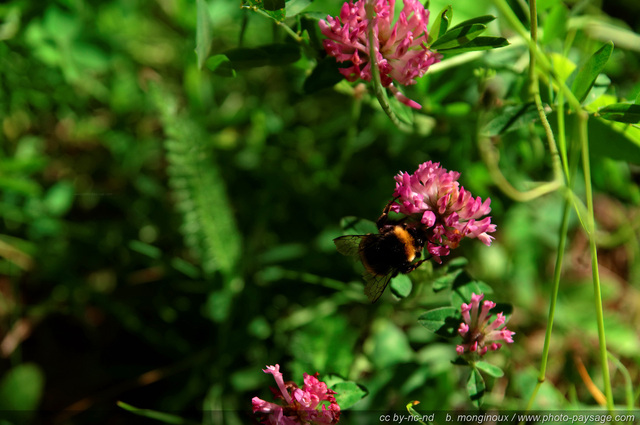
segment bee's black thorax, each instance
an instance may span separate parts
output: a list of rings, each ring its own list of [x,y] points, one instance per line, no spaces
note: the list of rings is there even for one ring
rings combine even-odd
[[[364,237],[361,243],[360,256],[363,263],[369,271],[379,275],[383,275],[395,270],[398,272],[403,272],[409,268],[413,260],[419,256],[424,245],[420,232],[415,229],[400,225],[390,225],[384,227],[380,230],[380,234],[371,234]]]

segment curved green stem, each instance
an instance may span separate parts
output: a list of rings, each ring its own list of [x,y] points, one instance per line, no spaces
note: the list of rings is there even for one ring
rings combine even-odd
[[[589,239],[592,267],[592,277],[594,288],[594,297],[598,330],[600,359],[602,369],[607,407],[611,411],[614,406],[608,365],[601,290],[598,267],[597,248],[595,238],[595,223],[589,157],[588,132],[588,113],[582,109],[582,105],[563,81],[554,73],[549,60],[537,44],[537,14],[535,0],[530,1],[531,32],[530,37],[505,0],[493,0],[494,4],[530,47],[530,87],[548,139],[553,162],[555,178],[561,178],[563,171],[567,187],[570,191],[571,171],[567,165],[566,143],[564,136],[564,116],[558,121],[561,132],[560,152],[557,150],[550,127],[542,110],[537,79],[536,61],[542,72],[549,74],[557,84],[559,95],[559,111],[564,115],[563,95],[578,117],[578,135],[582,156],[586,194],[587,210],[586,217],[581,217]],[[558,253],[554,275],[554,286],[551,301],[538,383],[528,404],[527,409],[532,405],[538,390],[545,378],[547,361],[559,284],[563,254],[565,246],[570,200],[569,194],[565,202]],[[579,216],[583,215],[577,210]]]
[[[591,182],[588,137],[588,114],[584,111],[578,114],[579,136],[581,144],[586,196],[587,206],[588,211],[587,222],[592,268],[592,276],[594,288],[594,293],[597,325],[598,327],[599,351],[605,389],[605,395],[607,402],[607,408],[612,411],[614,407],[608,362],[604,324],[601,289],[599,274],[597,250],[595,235],[595,225],[593,199]]]
[[[395,126],[402,131],[407,132],[412,132],[412,129],[401,121],[399,119],[393,111],[390,106],[386,92],[381,82],[379,68],[377,60],[377,53],[375,47],[375,38],[373,22],[374,22],[374,11],[372,2],[367,1],[365,5],[366,15],[369,23],[368,27],[369,49],[369,57],[372,77],[371,78],[374,85],[374,92],[382,108]]]

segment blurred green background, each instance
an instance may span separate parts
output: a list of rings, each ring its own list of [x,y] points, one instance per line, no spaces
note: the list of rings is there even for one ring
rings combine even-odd
[[[522,409],[533,386],[543,340],[562,203],[559,193],[521,204],[508,198],[496,187],[478,152],[478,117],[498,116],[526,101],[527,50],[499,18],[488,31],[510,38],[513,46],[466,59],[458,66],[436,68],[405,92],[425,107],[415,114],[415,131],[407,135],[393,126],[371,95],[357,96],[349,83],[311,92],[303,84],[323,54],[313,42],[293,64],[239,70],[234,78],[199,69],[196,51],[197,3],[189,0],[28,1],[12,0],[0,4],[0,408],[8,423],[146,423],[143,419],[115,406],[117,401],[181,416],[200,423],[246,423],[252,396],[270,399],[271,378],[260,369],[279,362],[287,380],[302,381],[302,373],[336,374],[361,384],[370,392],[354,409],[401,410],[410,400],[421,400],[420,410],[466,407],[465,372],[451,366],[455,345],[429,334],[416,320],[423,311],[446,302],[446,295],[433,293],[429,285],[442,268],[426,265],[411,275],[415,294],[401,301],[387,293],[373,306],[364,297],[358,268],[336,252],[331,239],[341,235],[340,218],[353,215],[375,220],[395,189],[394,175],[430,159],[461,173],[460,183],[476,196],[491,197],[496,239],[490,248],[468,240],[451,257],[466,256],[470,274],[495,288],[490,299],[515,305],[509,328],[517,332],[516,341],[491,359],[507,371],[506,377],[490,381],[489,404]],[[607,144],[640,140],[591,119],[592,160],[609,349],[637,384],[640,373],[639,208],[640,156],[620,158]],[[580,361],[601,389],[587,240],[574,216],[566,258],[547,382],[537,399],[540,408],[595,404],[578,371]],[[634,102],[640,91],[638,46],[630,34],[640,31],[639,6],[634,2],[607,2],[604,12],[598,2],[568,3],[568,27],[542,38],[546,52],[564,58],[562,41],[569,30],[576,38],[567,58],[578,65],[613,35],[623,40],[604,71],[609,78],[596,93]],[[234,48],[293,42],[277,24],[233,1],[202,1],[210,22],[212,56]],[[540,129],[527,123],[490,141],[500,152],[500,169],[515,187],[526,190],[528,182],[550,179],[550,163]],[[295,29],[340,10],[341,2],[315,0],[302,14],[285,21]],[[494,11],[487,2],[455,1],[453,23]],[[617,366],[612,373],[616,400],[622,401],[625,374]],[[539,4],[542,27],[560,1],[549,0]],[[433,14],[448,3],[433,1]]]

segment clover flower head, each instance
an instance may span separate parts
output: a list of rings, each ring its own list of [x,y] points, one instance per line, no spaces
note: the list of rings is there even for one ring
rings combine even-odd
[[[512,336],[516,334],[504,327],[506,319],[502,313],[498,313],[493,321],[489,323],[491,316],[489,312],[496,304],[491,301],[484,301],[481,306],[480,302],[484,299],[484,294],[477,295],[473,292],[470,304],[462,303],[461,310],[463,321],[459,326],[458,333],[463,339],[463,343],[456,346],[456,351],[460,356],[466,352],[475,352],[482,356],[489,350],[495,351],[502,347],[501,341],[508,343],[514,343]]]
[[[304,384],[301,389],[293,382],[284,382],[282,374],[279,370],[279,364],[268,366],[263,372],[272,374],[276,382],[278,389],[272,389],[275,398],[282,401],[282,405],[266,401],[254,396],[252,400],[253,412],[259,414],[262,418],[262,424],[275,425],[328,425],[337,423],[340,415],[340,408],[334,396],[335,392],[329,389],[326,384],[318,379],[318,372],[314,375],[304,374]]]
[[[496,231],[496,225],[491,223],[491,217],[485,217],[491,210],[489,197],[484,201],[479,197],[474,199],[470,192],[459,185],[458,180],[460,173],[442,168],[439,163],[429,161],[420,165],[418,169],[412,175],[402,171],[395,177],[396,183],[396,188],[394,192],[397,202],[392,205],[391,210],[407,215],[420,215],[420,223],[431,230],[431,235],[426,247],[428,251],[436,261],[441,262],[441,257],[449,254],[451,249],[456,248],[464,237],[476,238],[489,246],[493,237],[488,234]]]
[[[420,109],[420,105],[401,94],[393,84],[394,80],[403,85],[416,84],[416,78],[422,77],[431,65],[440,61],[441,55],[428,49],[427,44],[428,33],[427,28],[429,13],[419,0],[403,0],[403,8],[397,21],[393,24],[395,0],[359,0],[355,2],[351,1],[343,4],[339,17],[327,16],[327,20],[320,20],[319,24],[322,34],[328,38],[322,41],[327,54],[335,57],[338,62],[350,61],[352,65],[346,68],[341,68],[340,72],[351,82],[361,79],[368,81],[372,79],[368,31],[369,21],[366,15],[365,5],[367,1],[373,4],[375,15],[372,21],[374,37],[374,47],[382,85],[389,88],[400,101],[413,108]]]

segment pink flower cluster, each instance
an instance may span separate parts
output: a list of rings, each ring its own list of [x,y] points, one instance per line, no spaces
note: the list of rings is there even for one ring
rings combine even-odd
[[[459,326],[458,332],[463,339],[463,344],[457,345],[456,350],[459,355],[469,352],[476,352],[482,357],[489,349],[494,351],[500,349],[502,344],[496,341],[504,341],[509,344],[514,342],[512,336],[516,334],[505,327],[500,329],[505,323],[505,318],[503,313],[498,313],[494,321],[489,325],[489,320],[491,316],[489,312],[496,304],[490,301],[485,301],[480,308],[480,302],[484,298],[484,294],[477,295],[474,293],[471,298],[471,303],[461,305],[461,310],[464,321]]]
[[[272,388],[275,398],[284,400],[284,405],[268,402],[256,397],[252,398],[253,412],[260,414],[263,419],[262,423],[272,425],[328,425],[337,423],[340,415],[340,408],[334,396],[335,392],[329,389],[325,383],[318,380],[318,372],[314,375],[304,374],[304,385],[302,389],[292,382],[284,382],[282,373],[280,373],[278,363],[274,366],[268,366],[263,372],[272,374],[278,387],[278,391]],[[328,409],[323,401],[329,403]]]
[[[439,163],[429,161],[420,165],[418,169],[412,175],[402,172],[395,176],[396,186],[394,193],[398,203],[392,205],[391,210],[407,215],[421,215],[420,220],[423,225],[432,230],[426,248],[436,261],[441,262],[440,257],[448,255],[451,249],[456,248],[463,237],[477,238],[489,246],[493,237],[487,234],[496,231],[496,225],[491,223],[491,217],[483,217],[491,211],[489,197],[483,202],[480,196],[474,199],[470,192],[461,187],[458,182],[459,173],[442,168]]]
[[[372,2],[375,14],[372,22],[374,35],[374,48],[383,86],[391,89],[401,102],[417,109],[422,108],[419,104],[403,96],[392,84],[394,80],[403,85],[416,84],[416,79],[424,75],[430,65],[440,61],[441,55],[429,50],[426,45],[428,36],[427,27],[429,13],[418,0],[403,0],[404,6],[396,23],[392,26],[392,20],[394,16],[395,0],[360,0],[343,4],[339,18],[328,16],[326,20],[320,20],[319,24],[322,34],[328,38],[322,41],[326,52],[341,62],[350,61],[353,65],[339,70],[350,82],[359,79],[371,81],[371,69],[368,30],[369,21],[366,16],[365,5],[367,1]]]

